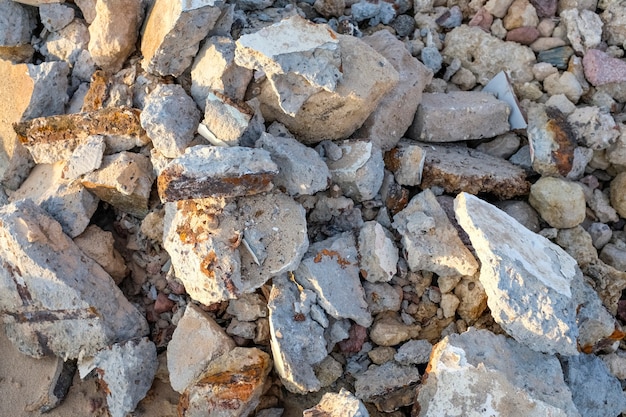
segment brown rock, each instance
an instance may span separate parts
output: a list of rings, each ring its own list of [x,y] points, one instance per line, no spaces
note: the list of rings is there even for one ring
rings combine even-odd
[[[86,95],[85,95],[81,112],[90,112],[98,110],[102,108],[105,101],[108,96],[109,78],[105,72],[101,70],[97,70],[92,75],[90,85]]]
[[[165,293],[159,292],[154,304],[154,312],[158,314],[165,313],[163,312],[171,311],[175,304],[175,302],[169,299]]]
[[[536,27],[539,22],[539,20],[535,9],[528,0],[514,0],[509,8],[507,13],[503,20],[503,25],[508,31],[519,27],[528,26],[532,26]]]
[[[505,40],[510,41],[516,42],[525,45],[529,45],[533,43],[540,35],[539,31],[536,27],[532,27],[524,26],[526,27],[521,27],[510,30],[507,34]]]
[[[476,26],[480,27],[484,31],[489,33],[491,26],[493,22],[493,16],[483,7],[476,13],[468,23],[468,26]]]
[[[313,6],[318,13],[327,18],[333,17],[337,17],[342,16],[346,7],[345,0],[316,0]]]
[[[555,16],[557,9],[558,4],[558,0],[530,0],[530,3],[535,7],[537,14],[539,18],[550,18]]]

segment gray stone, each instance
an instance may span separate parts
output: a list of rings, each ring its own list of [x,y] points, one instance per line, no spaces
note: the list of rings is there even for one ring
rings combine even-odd
[[[15,46],[27,44],[31,41],[32,32],[37,24],[36,17],[32,9],[11,0],[0,0],[0,16],[3,16],[0,20],[0,46]]]
[[[203,373],[209,363],[218,357],[225,354],[235,348],[235,343],[224,331],[218,323],[196,305],[189,303],[176,328],[168,345],[167,354],[167,366],[169,373],[169,380],[173,389],[181,393],[195,380]]]
[[[624,21],[626,18],[626,12],[620,3],[620,2],[611,1],[607,2],[607,6],[601,15],[601,17],[604,23],[604,31],[606,34],[606,40],[609,45],[614,45],[623,46],[626,42],[626,30],[624,27]]]
[[[246,104],[239,104],[218,93],[208,92],[204,105],[204,118],[198,130],[207,140],[214,145],[223,146],[236,146],[240,144],[244,144],[244,136],[251,124],[254,114],[254,110]],[[209,132],[204,133],[202,128],[206,128]]]
[[[351,233],[344,233],[311,245],[295,273],[295,278],[300,285],[316,292],[320,306],[324,308],[329,315],[337,319],[348,318],[365,327],[369,327],[372,321],[365,298],[365,293],[359,279],[359,272],[358,255],[355,240]],[[338,286],[338,279],[342,281]]]
[[[74,9],[62,3],[53,3],[49,4],[43,4],[38,7],[41,22],[48,31],[52,32],[60,30],[69,24],[74,18]]]
[[[361,22],[367,20],[370,26],[375,26],[381,23],[385,25],[389,24],[392,21],[396,14],[392,3],[378,2],[375,3],[364,0],[360,0],[352,5],[351,10],[352,16],[357,22]]]
[[[572,114],[568,115],[567,119],[571,127],[577,138],[579,144],[595,150],[600,150],[608,148],[615,143],[620,135],[620,133],[614,120],[610,113],[602,111],[598,107],[592,106],[586,107],[578,107]]]
[[[420,58],[426,67],[434,73],[437,73],[441,69],[443,62],[443,58],[440,53],[438,49],[434,46],[426,46],[421,50],[420,54]]]
[[[598,47],[602,39],[603,23],[600,17],[594,11],[588,10],[579,10],[575,8],[564,10],[560,14],[561,22],[564,24],[567,31],[567,36],[574,50],[584,55],[587,49],[593,49]]]
[[[90,37],[87,25],[80,19],[75,19],[65,27],[56,32],[50,33],[46,38],[45,46],[41,49],[41,53],[45,55],[48,61],[56,61],[63,60],[69,63],[73,66],[79,58],[82,52],[87,50]]]
[[[466,333],[446,337],[434,347],[424,384],[418,387],[417,401],[419,405],[417,417],[452,415],[481,415],[480,410],[490,415],[510,415],[512,411],[516,416],[527,416],[546,415],[568,417],[580,416],[572,400],[572,395],[565,383],[560,365],[556,357],[533,351],[511,339],[487,331],[470,328]]]
[[[354,140],[340,142],[339,145],[343,153],[341,158],[335,161],[328,159],[326,162],[330,170],[332,180],[340,186],[345,196],[352,198],[358,202],[373,199],[380,189],[383,181],[384,173],[384,164],[381,149],[368,141]]]
[[[369,414],[364,404],[350,392],[343,387],[338,393],[326,393],[315,407],[307,409],[303,411],[303,417],[336,417],[340,416],[345,417],[369,417]]]
[[[507,159],[520,149],[520,139],[515,133],[506,133],[496,137],[493,140],[479,144],[475,149],[492,156]]]
[[[306,315],[306,306],[311,304],[310,297],[314,295],[307,291],[299,291],[297,285],[284,275],[273,279],[273,284],[268,303],[270,319],[271,345],[275,369],[285,387],[291,392],[303,394],[321,389],[321,384],[315,374],[313,367],[321,362],[327,355],[326,344],[323,327]]]
[[[420,373],[416,366],[403,366],[393,362],[388,362],[382,365],[372,365],[364,372],[356,376],[355,387],[355,393],[356,397],[366,402],[372,402],[382,397],[388,397],[392,396],[394,391],[399,390],[408,386],[413,389],[420,382]]]
[[[366,280],[370,282],[387,282],[397,273],[398,251],[393,241],[388,235],[388,233],[377,221],[365,222],[359,233],[358,241],[361,273]]]
[[[613,164],[617,165],[626,166],[626,130],[624,130],[613,144],[606,151],[606,159]]]
[[[626,397],[623,391],[619,380],[609,372],[606,364],[598,356],[581,354],[573,357],[562,358],[564,378],[572,393],[573,400],[580,414],[584,416],[595,417],[613,416],[618,415],[626,410]]]
[[[602,249],[599,255],[599,257],[602,261],[620,271],[626,272],[626,245],[623,241],[616,240],[616,243],[607,243]]]
[[[617,352],[611,353],[600,357],[606,365],[610,373],[617,378],[621,380],[626,379],[626,356],[624,350],[618,350]]]
[[[478,270],[478,264],[470,252],[463,244],[456,230],[430,190],[425,190],[410,201],[406,208],[394,216],[394,226],[401,235],[406,258],[410,269],[415,272],[423,270],[430,271],[442,276],[461,275],[472,275]]]
[[[415,120],[407,132],[408,137],[426,142],[451,142],[472,139],[490,138],[509,131],[510,127],[508,120],[511,110],[507,103],[497,99],[491,93],[454,91],[449,93],[425,93],[415,116]]]
[[[260,295],[253,293],[251,294],[244,294],[240,297],[229,302],[226,312],[234,316],[239,320],[248,322],[255,321],[259,318],[263,317],[267,317],[268,313],[267,308],[266,301],[264,301]]]
[[[65,358],[77,358],[81,351],[89,355],[111,344],[147,335],[148,325],[142,314],[127,300],[111,278],[99,265],[84,255],[72,240],[63,233],[59,224],[29,199],[3,206],[0,210],[1,230],[0,247],[3,263],[0,269],[0,308],[3,312],[7,335],[21,352],[36,357],[52,354]]]
[[[404,139],[399,141],[396,147],[386,153],[384,157],[385,163],[385,168],[392,171],[397,184],[411,186],[420,185],[422,179],[422,175],[427,149],[409,140]]]
[[[580,184],[562,179],[551,177],[542,177],[536,183],[532,185],[528,199],[529,203],[537,210],[540,215],[551,227],[560,228],[571,228],[576,226],[583,222],[586,216],[586,204],[582,186]]]
[[[242,322],[233,317],[230,323],[226,329],[226,333],[231,336],[236,336],[244,339],[253,340],[256,334],[256,323],[250,322]]]
[[[587,230],[592,239],[593,245],[597,250],[601,249],[611,240],[612,234],[612,230],[607,224],[603,223],[598,223],[596,222],[591,224]]]
[[[112,417],[124,417],[130,412],[134,411],[138,403],[144,398],[151,387],[158,367],[156,345],[145,336],[140,339],[134,339],[121,343],[117,343],[96,353],[91,357],[80,357],[79,362],[80,373],[83,378],[94,369],[106,387],[108,408]]]
[[[100,168],[106,147],[106,141],[102,135],[93,135],[86,138],[73,150],[72,155],[68,158],[63,170],[62,177],[69,180],[74,180],[99,168]]]
[[[529,142],[531,149],[532,167],[538,174],[549,176],[566,176],[574,169],[574,155],[577,139],[565,115],[558,108],[538,105],[530,107],[528,111],[528,126],[527,130]]]
[[[587,198],[587,203],[589,207],[597,217],[599,221],[606,223],[613,222],[617,222],[620,218],[615,210],[610,204],[610,199],[607,193],[599,189],[595,189],[592,195]]]
[[[381,312],[388,311],[392,311],[396,312],[400,311],[402,299],[402,296],[399,290],[387,283],[372,283],[367,281],[362,284],[364,289],[369,311],[375,315]]]
[[[115,240],[111,232],[103,230],[93,223],[85,229],[86,230],[73,240],[79,248],[88,256],[95,261],[112,277],[116,284],[120,284],[127,274],[128,270],[124,259],[114,246]]]
[[[273,181],[276,186],[284,189],[291,196],[306,195],[312,195],[328,188],[331,175],[327,165],[317,152],[290,137],[284,137],[263,133],[254,145],[269,152],[272,159],[277,166],[279,171]]]
[[[539,217],[537,212],[530,204],[525,201],[508,200],[508,201],[499,202],[495,205],[532,232],[538,233],[541,229],[539,221]]]
[[[433,347],[433,346],[428,340],[410,340],[399,347],[397,352],[394,357],[395,360],[402,365],[411,365],[428,363]]]
[[[186,148],[194,139],[196,130],[201,119],[201,115],[194,102],[187,94],[181,86],[176,84],[158,84],[146,98],[140,117],[141,124],[157,150],[164,156],[168,158],[175,158],[183,155]]]

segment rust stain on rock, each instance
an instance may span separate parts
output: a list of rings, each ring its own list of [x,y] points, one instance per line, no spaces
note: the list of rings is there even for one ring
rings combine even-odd
[[[554,141],[558,147],[552,151],[552,157],[556,164],[559,174],[566,176],[572,169],[574,157],[574,151],[576,147],[576,141],[575,136],[564,114],[559,109],[551,107],[546,107],[546,114],[549,119],[546,125],[546,130],[552,134]]]
[[[108,78],[105,72],[101,70],[97,70],[92,76],[90,86],[84,99],[84,103],[81,109],[81,112],[88,112],[101,109],[108,95]]]
[[[337,251],[333,251],[326,249],[324,249],[318,253],[314,258],[314,262],[317,263],[321,262],[323,258],[323,256],[326,256],[331,258],[335,257],[337,258],[337,262],[341,267],[343,270],[347,266],[351,265],[351,262],[344,258],[340,256],[340,255]]]
[[[215,273],[214,269],[217,261],[217,257],[215,252],[211,251],[202,261],[200,265],[201,272],[210,278],[215,278]]]

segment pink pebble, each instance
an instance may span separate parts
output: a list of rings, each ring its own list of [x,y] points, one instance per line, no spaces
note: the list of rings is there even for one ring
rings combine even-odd
[[[508,32],[506,36],[506,41],[510,41],[519,43],[525,45],[529,45],[533,43],[540,35],[539,30],[535,27],[526,26],[513,29]]]
[[[477,26],[486,32],[489,32],[491,26],[493,22],[493,17],[485,8],[481,8],[473,17],[468,24],[470,26]]]
[[[169,311],[173,308],[174,304],[175,304],[174,301],[170,300],[167,295],[163,293],[159,293],[155,302],[154,307],[154,312],[158,314]]]
[[[590,83],[595,86],[618,82],[626,82],[626,62],[620,59],[614,58],[602,51],[594,49],[589,49],[585,54],[583,58],[583,67],[585,76]]]

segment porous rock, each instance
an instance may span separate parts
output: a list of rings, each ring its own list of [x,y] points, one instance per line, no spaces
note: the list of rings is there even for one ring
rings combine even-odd
[[[339,159],[335,160],[327,158],[326,162],[330,171],[333,182],[337,183],[342,189],[345,196],[352,198],[357,201],[363,201],[372,199],[379,191],[383,181],[384,175],[384,164],[381,150],[369,141],[361,140],[349,140],[338,143],[343,155]]]
[[[245,103],[239,104],[218,93],[209,92],[204,103],[204,118],[200,129],[204,126],[210,132],[205,136],[213,145],[226,146],[236,146],[244,142],[244,136],[250,125],[255,111]],[[202,130],[198,131],[202,134]]]
[[[564,10],[560,13],[560,17],[567,30],[567,37],[575,51],[584,54],[586,50],[596,48],[601,42],[603,23],[599,15],[590,10],[579,10],[575,8]]]
[[[593,106],[577,107],[572,113],[567,116],[567,120],[576,136],[579,144],[594,150],[599,150],[606,149],[610,146],[615,143],[620,134],[614,119],[610,113],[602,111],[599,107]]]
[[[536,183],[531,186],[529,197],[529,203],[538,211],[541,216],[551,227],[560,228],[572,228],[582,223],[586,216],[586,204],[582,186],[574,182],[552,177],[542,177]]]
[[[115,241],[111,232],[103,230],[94,223],[86,228],[84,232],[74,238],[76,245],[88,256],[99,264],[113,279],[118,285],[126,277],[128,270],[124,259],[114,246]]]
[[[366,280],[370,282],[387,282],[397,273],[398,251],[393,241],[380,223],[374,221],[370,221],[365,223],[360,230],[358,240],[360,265],[361,273]]]
[[[324,395],[316,406],[303,411],[303,417],[333,417],[337,416],[348,417],[369,417],[369,414],[364,404],[350,392],[342,387],[338,394],[330,392],[325,394]]]
[[[406,406],[412,404],[414,399],[413,395],[409,395],[407,401],[399,404],[395,404],[395,407],[384,407],[384,401],[397,396],[403,391],[410,391],[414,394],[414,390],[420,380],[420,374],[418,368],[413,366],[404,366],[391,361],[379,366],[377,365],[372,365],[364,372],[356,376],[355,387],[355,396],[363,401],[368,402],[382,403],[383,407],[389,412],[393,411],[401,406]]]

